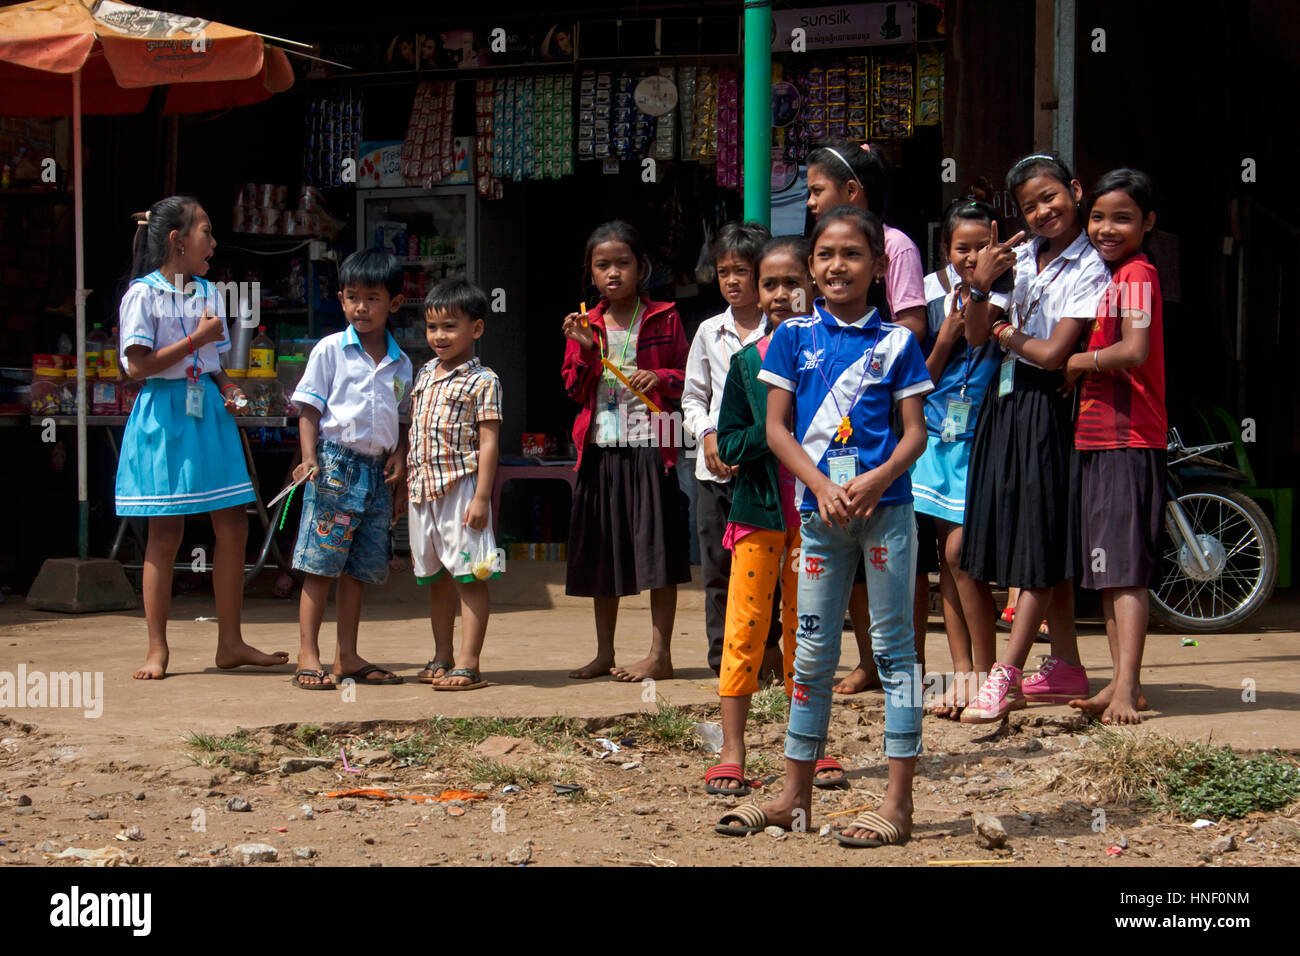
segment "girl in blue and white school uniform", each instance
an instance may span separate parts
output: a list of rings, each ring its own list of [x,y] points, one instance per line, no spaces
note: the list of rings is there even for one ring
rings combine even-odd
[[[208,216],[194,198],[175,196],[157,202],[147,213],[137,214],[130,285],[120,304],[119,330],[122,364],[132,379],[146,379],[125,427],[116,482],[116,513],[150,518],[142,579],[149,645],[145,664],[133,673],[138,680],[164,678],[169,656],[166,634],[174,562],[181,542],[186,515],[209,513],[217,540],[212,565],[218,622],[217,666],[224,669],[249,664],[267,666],[288,663],[288,653],[266,654],[244,643],[240,630],[245,547],[248,527],[245,506],[255,498],[232,413],[248,400],[220,367],[220,354],[230,349],[222,299],[213,285],[202,279],[216,246]]]
[[[968,473],[975,428],[988,387],[1002,360],[1002,350],[992,339],[977,348],[967,342],[965,312],[970,300],[971,280],[979,250],[988,246],[996,212],[985,204],[962,199],[952,203],[944,219],[940,243],[948,263],[925,277],[930,347],[925,360],[936,387],[925,399],[927,446],[911,472],[915,512],[930,519],[927,530],[936,536],[940,561],[940,581],[945,629],[953,665],[952,680],[928,712],[955,719],[977,690],[981,674],[989,674],[995,657],[994,604],[988,583],[970,577],[960,566]],[[988,308],[995,319],[1008,309],[1009,296],[990,290]]]

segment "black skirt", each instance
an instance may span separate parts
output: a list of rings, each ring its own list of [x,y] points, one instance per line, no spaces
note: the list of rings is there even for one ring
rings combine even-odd
[[[603,447],[593,444],[584,449],[573,498],[567,554],[566,594],[574,596],[599,597],[629,596],[648,590],[690,582],[687,524],[681,513],[679,487],[674,469],[665,470],[658,447]]]
[[[960,566],[976,579],[1009,587],[1045,588],[1077,575],[1073,545],[1078,544],[1077,527],[1071,528],[1071,472],[1074,467],[1071,400],[1058,392],[1063,375],[1016,362],[1014,389],[1004,397],[997,396],[999,375],[994,376],[979,412],[970,460]]]
[[[1081,569],[1081,585],[1086,589],[1146,588],[1151,585],[1157,566],[1159,538],[1162,532],[1167,470],[1165,449],[1122,448],[1079,451],[1081,479],[1079,500],[1081,508],[1079,561]]]

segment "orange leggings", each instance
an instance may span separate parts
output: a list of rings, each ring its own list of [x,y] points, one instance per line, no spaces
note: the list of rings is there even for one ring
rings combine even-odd
[[[794,666],[798,581],[793,552],[800,545],[800,532],[797,526],[786,531],[758,530],[739,540],[733,553],[728,591],[724,643],[718,695],[731,697],[751,695],[759,690],[758,676],[764,655],[771,619],[774,584],[780,580],[782,599],[783,672],[787,697],[792,691]]]

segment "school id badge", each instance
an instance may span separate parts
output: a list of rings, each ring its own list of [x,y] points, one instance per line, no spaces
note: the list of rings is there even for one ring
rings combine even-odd
[[[954,442],[958,436],[966,431],[972,404],[971,402],[952,398],[948,398],[947,411],[941,430],[941,441],[946,442]]]
[[[826,455],[829,477],[832,482],[840,486],[844,486],[857,475],[858,458],[857,447],[851,448],[830,449]]]
[[[204,411],[204,390],[203,383],[199,380],[191,378],[187,383],[186,390],[186,404],[185,408],[187,416],[197,419],[202,419]]]
[[[999,398],[1009,395],[1013,391],[1016,359],[1013,355],[1008,354],[1002,361],[999,369],[998,386],[997,394]]]
[[[621,441],[619,413],[615,406],[610,405],[597,411],[595,422],[596,428],[596,443],[602,447],[617,446]]]

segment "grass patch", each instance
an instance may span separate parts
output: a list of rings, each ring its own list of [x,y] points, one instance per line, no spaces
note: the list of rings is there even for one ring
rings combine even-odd
[[[1213,748],[1201,744],[1190,749],[1181,765],[1155,787],[1149,788],[1147,798],[1157,809],[1168,810],[1186,818],[1240,818],[1253,811],[1278,810],[1300,798],[1300,767],[1277,751],[1243,758],[1227,747]]]
[[[697,737],[695,727],[697,720],[686,708],[676,706],[661,697],[657,702],[655,711],[640,716],[633,723],[630,729],[631,734],[639,740],[652,739],[664,747],[689,749],[697,746]]]
[[[257,749],[253,742],[249,731],[241,728],[237,730],[232,734],[219,737],[214,735],[191,732],[184,738],[185,743],[189,746],[200,751],[213,754],[224,753],[258,753]]]
[[[310,755],[315,756],[332,756],[336,748],[330,737],[321,727],[313,725],[301,725],[295,732],[293,741]]]
[[[547,768],[532,764],[517,766],[478,756],[471,756],[458,766],[457,773],[465,776],[474,783],[486,783],[494,787],[510,785],[529,786],[551,779]]]
[[[1127,804],[1137,801],[1184,818],[1241,818],[1251,812],[1281,809],[1300,798],[1300,765],[1278,751],[1243,758],[1227,746],[1215,747],[1200,741],[1183,741],[1152,734],[1136,735],[1103,728],[1092,736],[1096,746],[1080,752],[1072,767],[1057,779],[1055,786],[1096,793],[1103,801]]]
[[[775,683],[753,695],[748,720],[753,723],[762,724],[777,722],[784,723],[788,720],[789,708],[789,699],[786,697],[783,684]]]
[[[585,723],[574,719],[556,716],[545,718],[510,718],[488,717],[452,718],[436,716],[425,721],[423,728],[402,736],[391,733],[370,733],[364,739],[362,745],[367,748],[388,750],[403,765],[425,765],[439,758],[449,762],[458,756],[473,760],[478,759],[470,751],[489,737],[496,736],[528,739],[556,755],[572,755],[577,753],[576,738],[585,735]]]

